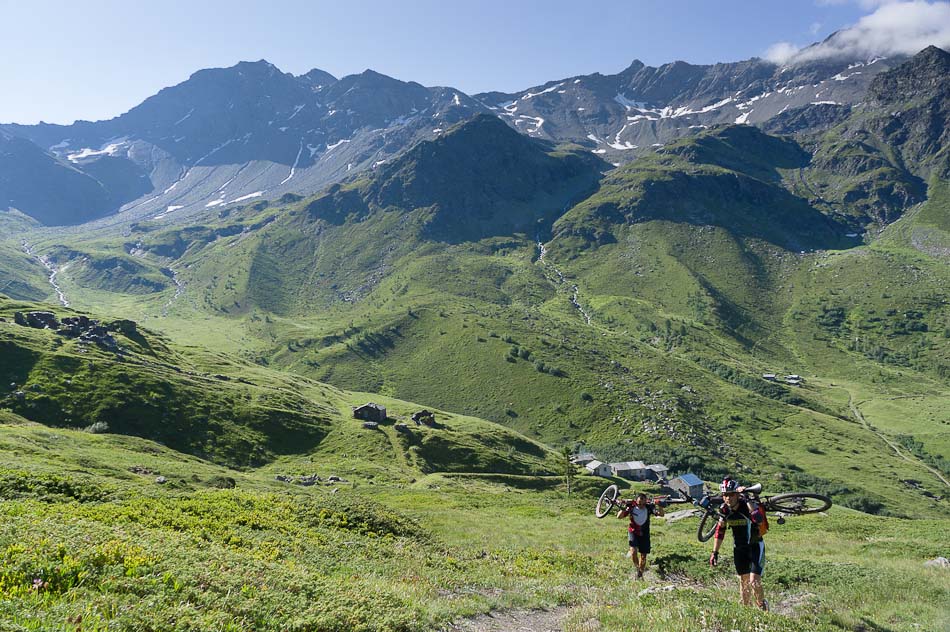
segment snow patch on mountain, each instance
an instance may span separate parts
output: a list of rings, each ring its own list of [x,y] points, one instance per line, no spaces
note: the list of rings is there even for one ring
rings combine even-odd
[[[195,109],[196,108],[191,108],[188,113],[185,115],[173,124],[176,126],[180,124],[186,120],[191,116]]]
[[[521,100],[527,100],[543,94],[552,92],[560,88],[564,85],[563,82],[550,87],[535,93],[529,92],[521,96]]]
[[[329,152],[346,143],[351,143],[350,139],[341,139],[335,143],[327,145],[326,151]]]
[[[303,140],[301,138],[299,149],[295,159],[294,163],[291,168],[289,175],[285,179],[280,182],[280,185],[284,185],[294,177],[304,146]]]
[[[67,159],[71,162],[76,163],[84,159],[99,156],[116,156],[123,150],[128,151],[129,145],[126,138],[122,138],[115,142],[102,145],[97,151],[90,148],[84,148],[77,152],[67,154]]]
[[[230,204],[239,202],[258,197],[261,197],[264,193],[264,191],[257,191],[252,193],[236,198],[227,203]]]

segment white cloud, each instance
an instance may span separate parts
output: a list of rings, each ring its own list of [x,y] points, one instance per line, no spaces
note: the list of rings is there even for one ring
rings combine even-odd
[[[763,56],[767,60],[779,64],[783,64],[795,55],[800,49],[800,47],[789,42],[779,42],[769,47]]]
[[[810,34],[814,36],[820,31],[823,25],[821,22],[815,22],[810,25],[809,30]]]
[[[874,12],[861,18],[856,24],[840,31],[826,41],[802,49],[788,42],[780,42],[770,47],[764,54],[765,58],[776,63],[797,63],[819,59],[843,56],[858,57],[888,56],[898,54],[915,54],[930,44],[946,49],[950,48],[950,3],[920,0],[906,1],[872,0],[859,0],[865,6],[877,6]]]

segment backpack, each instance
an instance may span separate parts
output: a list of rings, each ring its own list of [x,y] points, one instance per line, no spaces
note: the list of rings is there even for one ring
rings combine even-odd
[[[758,524],[759,533],[760,537],[765,535],[769,528],[769,523],[767,515],[760,505],[757,509],[761,517],[761,520]]]

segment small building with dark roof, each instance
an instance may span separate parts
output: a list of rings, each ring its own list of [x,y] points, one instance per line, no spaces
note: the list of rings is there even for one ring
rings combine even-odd
[[[693,498],[698,498],[702,496],[704,488],[704,482],[692,473],[687,473],[676,477],[669,482],[669,488],[687,495]]]
[[[385,407],[374,403],[368,403],[353,409],[353,414],[354,418],[366,421],[378,422],[384,422],[387,418],[387,412]]]
[[[666,479],[668,472],[668,468],[662,464],[651,464],[646,466],[645,475],[648,480],[662,480]]]

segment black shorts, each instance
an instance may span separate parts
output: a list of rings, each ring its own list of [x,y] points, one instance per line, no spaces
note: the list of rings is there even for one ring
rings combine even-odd
[[[738,575],[742,575],[753,573],[760,576],[763,574],[765,565],[765,548],[763,540],[749,545],[738,546],[734,547],[734,559],[736,571]]]
[[[649,554],[651,550],[650,538],[649,533],[638,535],[628,531],[628,538],[629,546],[636,549],[640,554]]]

